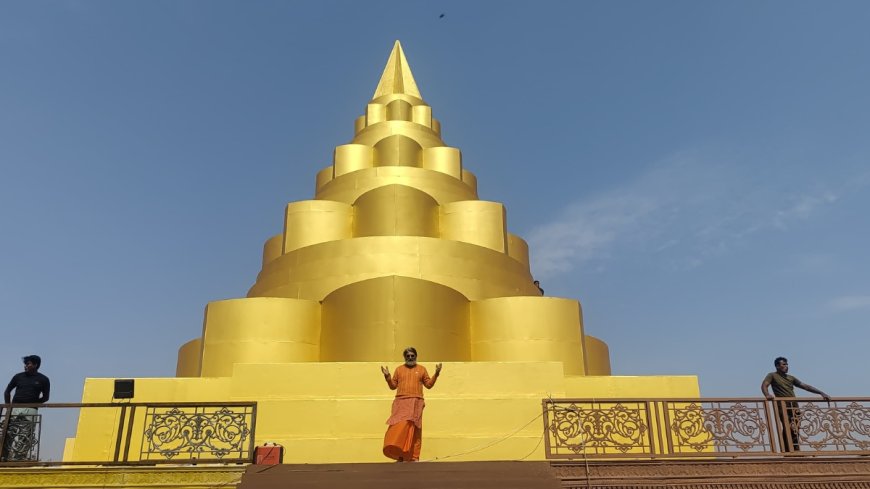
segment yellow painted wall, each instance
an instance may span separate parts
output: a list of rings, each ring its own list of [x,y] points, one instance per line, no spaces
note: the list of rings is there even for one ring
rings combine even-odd
[[[394,394],[387,386],[380,372],[381,364],[393,369],[399,362],[328,362],[265,364],[237,364],[230,377],[214,378],[136,379],[136,401],[258,401],[257,443],[276,442],[286,447],[285,463],[388,462],[381,452],[385,424]],[[625,397],[697,397],[697,379],[693,377],[599,377],[565,376],[559,362],[445,362],[442,374],[434,388],[425,392],[423,459],[466,460],[507,460],[520,458],[530,453],[528,460],[543,459],[543,445],[539,443],[543,429],[541,400],[547,398],[582,397],[586,398]],[[109,408],[82,412],[75,442],[65,456],[66,460],[100,460],[110,456],[118,412]],[[112,396],[113,379],[87,379],[83,402],[107,402]],[[433,372],[435,359],[429,360],[428,350],[419,348],[421,364]],[[482,447],[502,439],[506,439],[486,449]]]

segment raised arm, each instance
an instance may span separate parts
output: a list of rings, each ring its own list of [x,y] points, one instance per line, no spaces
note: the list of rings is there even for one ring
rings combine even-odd
[[[442,368],[442,363],[437,363],[435,373],[430,379],[427,372],[424,376],[422,380],[423,385],[430,390],[434,386],[437,380],[440,375],[440,372]]]
[[[811,385],[805,383],[799,382],[795,382],[795,386],[807,391],[820,395],[824,400],[829,401],[831,397],[827,395],[827,394]]]
[[[396,375],[391,377],[388,369],[386,366],[382,366],[381,371],[384,376],[385,380],[390,388],[392,390],[396,390],[398,385],[398,379]]]

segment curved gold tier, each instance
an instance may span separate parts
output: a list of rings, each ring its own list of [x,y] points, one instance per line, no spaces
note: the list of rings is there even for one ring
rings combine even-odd
[[[315,197],[321,200],[329,200],[353,204],[362,194],[379,187],[394,184],[403,184],[424,191],[440,204],[463,200],[477,200],[476,179],[470,172],[463,171],[461,181],[445,173],[430,169],[414,167],[385,167],[360,168],[337,178],[329,179],[319,184]]]
[[[255,285],[249,290],[248,297],[289,297],[321,301],[334,290],[358,281],[393,275],[424,279],[452,288],[471,300],[504,296],[539,295],[539,291],[532,283],[527,264],[518,262],[507,254],[463,242],[416,236],[371,236],[323,243],[302,248],[283,255],[264,266]]]

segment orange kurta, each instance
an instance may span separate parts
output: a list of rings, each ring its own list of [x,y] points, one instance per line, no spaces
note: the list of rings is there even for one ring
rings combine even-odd
[[[431,378],[425,368],[420,365],[412,367],[401,365],[394,372],[393,376],[385,378],[390,388],[398,391],[392,406],[391,415],[386,424],[390,425],[385,435],[383,451],[384,455],[395,460],[406,461],[415,461],[419,459],[422,443],[422,413],[425,406],[422,386],[432,389],[438,377]]]

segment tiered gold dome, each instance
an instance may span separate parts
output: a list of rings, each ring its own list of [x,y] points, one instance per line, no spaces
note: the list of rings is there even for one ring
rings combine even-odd
[[[525,240],[508,232],[504,204],[477,200],[476,177],[463,166],[460,150],[446,145],[440,135],[440,125],[419,92],[401,46],[397,40],[371,101],[356,122],[353,141],[335,148],[333,164],[317,173],[315,199],[290,203],[286,209],[283,232],[265,242],[262,270],[246,299],[212,302],[207,309],[202,337],[182,347],[178,369],[180,376],[228,376],[235,363],[281,363],[331,361],[388,361],[399,357],[403,348],[412,343],[427,351],[427,357],[440,361],[562,361],[568,374],[610,373],[605,344],[583,335],[580,307],[576,300],[542,297],[532,282]]]
[[[543,458],[540,425],[528,422],[540,416],[542,397],[697,397],[696,377],[611,377],[607,345],[583,333],[581,308],[578,300],[542,296],[532,282],[526,242],[507,231],[506,211],[502,203],[478,200],[475,176],[464,168],[460,151],[444,144],[439,125],[418,89],[400,45],[397,41],[374,95],[355,124],[352,142],[336,147],[333,162],[317,174],[314,198],[288,204],[281,233],[265,241],[261,271],[246,297],[208,303],[201,336],[181,346],[175,378],[136,379],[136,402],[257,402],[256,442],[277,442],[287,447],[286,463],[372,462],[382,460],[383,425],[394,393],[385,387],[379,366],[399,362],[404,347],[417,346],[422,364],[445,362],[438,388],[428,393],[426,451],[433,457],[451,456],[454,460],[508,460],[520,457]],[[63,460],[88,461],[109,458],[117,413],[109,410],[82,410],[75,438],[68,440]],[[104,402],[112,397],[113,379],[86,379],[82,402]],[[135,428],[132,440],[142,439],[142,428]]]

